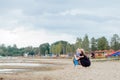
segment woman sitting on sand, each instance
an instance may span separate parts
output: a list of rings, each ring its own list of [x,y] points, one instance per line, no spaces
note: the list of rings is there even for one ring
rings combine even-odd
[[[87,67],[91,65],[91,63],[89,59],[85,54],[84,49],[79,49],[79,47],[76,51],[76,55],[75,53],[73,61],[74,65],[74,66],[81,65],[84,67]]]
[[[84,56],[79,59],[82,66],[85,67],[89,67],[91,64],[90,60],[85,54],[84,49],[81,49],[81,52],[80,56]]]

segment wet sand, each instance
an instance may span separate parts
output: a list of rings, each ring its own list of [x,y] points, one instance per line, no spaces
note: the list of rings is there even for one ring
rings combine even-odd
[[[7,74],[7,73],[0,74],[0,79],[3,80],[119,80],[120,78],[120,62],[119,60],[113,61],[94,62],[92,62],[91,66],[86,68],[85,68],[81,66],[76,67],[78,68],[74,68],[72,61],[72,59],[33,59],[30,61],[36,61],[37,65],[39,63],[55,64],[55,66],[53,66],[48,70],[44,70],[46,71],[40,69],[37,67],[29,67],[31,68],[27,67],[30,69],[31,69],[33,70],[23,72],[19,72]],[[26,59],[24,61],[28,61],[31,59]],[[3,68],[2,66],[1,68]],[[23,66],[22,68],[24,68]],[[5,69],[5,66],[4,67]],[[26,67],[25,68],[26,70]]]

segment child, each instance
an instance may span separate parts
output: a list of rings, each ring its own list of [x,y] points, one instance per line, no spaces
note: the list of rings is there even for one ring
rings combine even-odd
[[[73,61],[74,65],[75,66],[80,65],[80,58],[84,56],[80,56],[81,52],[81,49],[78,48],[76,51],[76,55],[75,53]]]

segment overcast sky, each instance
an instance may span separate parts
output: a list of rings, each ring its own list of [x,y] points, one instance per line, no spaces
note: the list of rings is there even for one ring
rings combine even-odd
[[[38,47],[40,44],[45,43],[47,42],[51,44],[52,43],[60,40],[64,40],[69,42],[71,43],[75,43],[77,37],[81,37],[82,39],[85,34],[88,34],[89,38],[94,37],[96,38],[104,36],[108,38],[109,39],[111,38],[113,34],[120,34],[120,0],[0,0],[0,44],[11,45],[15,44],[19,47],[23,47],[30,46]]]

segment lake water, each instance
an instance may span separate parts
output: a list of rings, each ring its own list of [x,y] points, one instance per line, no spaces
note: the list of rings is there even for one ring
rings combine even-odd
[[[24,69],[0,69],[0,73],[2,74],[3,73],[12,73],[16,72],[27,71]]]
[[[48,66],[52,66],[52,64],[44,64],[30,63],[0,63],[1,68],[3,66],[13,66],[26,67],[40,67],[43,66],[41,67]],[[0,69],[0,73],[12,73],[16,72],[27,71],[27,69]]]
[[[44,64],[39,64],[27,63],[0,63],[0,66],[32,66],[30,67],[39,66],[44,66]]]

